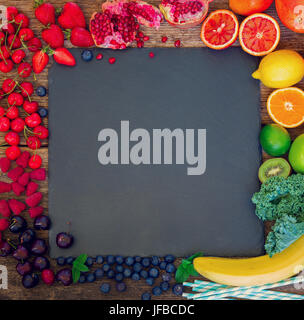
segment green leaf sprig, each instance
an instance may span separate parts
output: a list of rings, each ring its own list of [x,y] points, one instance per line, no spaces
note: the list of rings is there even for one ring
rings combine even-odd
[[[89,269],[85,264],[86,261],[88,256],[85,254],[81,254],[75,259],[73,263],[72,272],[73,282],[76,283],[77,283],[80,277],[82,271],[83,272],[88,272],[89,270]]]
[[[177,283],[181,283],[186,282],[190,275],[191,276],[197,276],[199,275],[197,271],[194,268],[193,264],[193,260],[198,257],[202,257],[203,256],[203,252],[199,252],[195,254],[186,259],[183,259],[181,263],[177,269],[175,276],[175,279]]]

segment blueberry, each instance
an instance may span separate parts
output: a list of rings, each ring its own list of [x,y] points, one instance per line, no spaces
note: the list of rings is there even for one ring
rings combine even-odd
[[[154,287],[152,290],[152,294],[156,296],[160,296],[162,293],[162,289],[158,286]]]
[[[125,260],[125,264],[128,266],[132,266],[134,263],[134,258],[132,257],[127,257]]]
[[[109,270],[107,273],[107,278],[109,279],[113,279],[115,275],[115,272],[113,270]]]
[[[135,256],[134,258],[135,262],[141,262],[142,258],[139,256]]]
[[[106,258],[106,262],[110,265],[114,264],[115,262],[115,257],[112,255],[108,255]]]
[[[88,283],[89,282],[90,283],[95,281],[96,279],[95,274],[94,273],[90,273],[86,275],[86,279]]]
[[[165,281],[160,283],[160,287],[162,291],[167,291],[169,289],[170,285],[168,282]]]
[[[66,259],[63,257],[59,257],[55,260],[57,261],[57,265],[62,266],[64,266],[66,263]]]
[[[94,263],[94,259],[91,257],[87,257],[87,259],[85,263],[88,267],[92,266]]]
[[[146,283],[151,286],[154,285],[155,279],[150,277],[149,276],[146,280]]]
[[[158,266],[160,263],[160,258],[157,256],[152,256],[151,262],[153,266]]]
[[[168,264],[164,261],[163,261],[159,264],[159,268],[162,270],[165,270],[167,265]]]
[[[138,272],[139,273],[141,271],[142,267],[142,265],[138,262],[136,262],[133,267],[134,272]]]
[[[43,118],[44,118],[48,116],[48,109],[47,109],[43,107],[42,107],[38,109],[38,113],[42,119]]]
[[[104,272],[101,268],[97,268],[94,272],[96,279],[100,279],[104,276]]]
[[[141,299],[142,300],[151,300],[151,294],[147,292],[146,292],[142,294]]]
[[[86,276],[84,275],[80,275],[78,282],[81,283],[85,283],[86,281]]]
[[[109,264],[104,264],[102,268],[104,272],[108,272],[110,269],[111,268]]]
[[[151,262],[150,258],[143,258],[141,262],[141,263],[144,268],[148,268],[150,266]]]
[[[140,276],[139,273],[135,272],[134,272],[131,277],[132,280],[136,281],[140,280]]]
[[[172,288],[173,295],[174,294],[178,296],[181,296],[183,292],[183,285],[181,284],[175,284]]]
[[[124,277],[122,273],[117,273],[115,276],[115,281],[120,282],[122,281]]]
[[[166,282],[170,282],[171,278],[172,278],[170,274],[169,273],[165,273],[163,274],[162,275],[162,280]]]
[[[115,268],[116,272],[121,273],[123,273],[124,267],[121,265],[117,265]]]
[[[97,264],[101,264],[105,261],[104,260],[103,256],[99,255],[100,256],[96,256],[95,260]]]
[[[125,283],[124,282],[120,282],[116,284],[116,289],[118,292],[122,292],[126,291],[126,287],[127,288]]]
[[[39,86],[36,90],[36,94],[41,97],[42,97],[46,96],[47,92],[46,88],[43,86]]]
[[[169,263],[168,263],[166,267],[166,272],[169,273],[174,273],[176,270],[175,266],[173,265],[175,264]]]
[[[82,60],[86,62],[88,62],[92,60],[93,58],[93,52],[90,50],[84,50],[81,55]]]
[[[125,259],[121,256],[119,255],[115,257],[115,260],[118,265],[119,265],[123,264],[124,260]]]
[[[123,274],[125,278],[129,278],[131,276],[132,272],[129,268],[125,268],[123,271]]]
[[[141,270],[140,273],[141,278],[146,279],[148,276],[148,272],[145,270]]]
[[[157,278],[159,276],[159,272],[158,269],[153,267],[153,269],[152,267],[149,271],[149,276],[153,278]]]
[[[106,294],[110,292],[111,288],[111,287],[109,283],[102,283],[100,287],[100,290],[101,292]]]
[[[72,265],[74,261],[74,257],[70,257],[72,256],[66,258],[66,262],[68,265]]]
[[[164,258],[165,262],[169,263],[173,263],[175,261],[175,257],[172,255],[166,255]]]

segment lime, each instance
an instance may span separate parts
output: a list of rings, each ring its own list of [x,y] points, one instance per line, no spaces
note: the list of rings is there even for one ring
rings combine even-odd
[[[302,134],[295,139],[290,149],[289,156],[289,161],[293,169],[298,173],[304,174],[304,134]]]
[[[267,125],[261,130],[260,137],[260,142],[265,152],[271,156],[281,156],[285,154],[289,149],[290,148],[291,140],[290,136],[287,130],[281,126],[277,124],[269,124],[271,125]]]

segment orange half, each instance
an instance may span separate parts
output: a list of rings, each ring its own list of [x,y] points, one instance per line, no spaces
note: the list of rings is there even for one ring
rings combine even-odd
[[[242,23],[240,27],[239,38],[240,43],[244,51],[252,55],[257,56],[263,56],[268,54],[272,52],[277,46],[280,40],[280,28],[278,22],[272,17],[266,14],[258,13],[259,14],[254,14],[246,18]]]
[[[299,126],[304,123],[304,91],[298,88],[294,87],[289,87],[291,88],[279,89],[274,91],[269,97],[267,103],[267,109],[268,113],[274,122],[275,122],[286,128],[294,128]]]
[[[201,32],[201,39],[207,47],[218,50],[222,50],[232,45],[236,41],[238,33],[239,27],[238,20],[234,13],[228,10],[218,10],[211,13],[206,19],[202,25]]]

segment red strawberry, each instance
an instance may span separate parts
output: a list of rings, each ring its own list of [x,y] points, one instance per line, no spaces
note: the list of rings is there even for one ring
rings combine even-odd
[[[49,24],[54,24],[55,22],[55,9],[53,5],[49,3],[43,3],[43,0],[39,0],[34,4],[36,5],[35,14],[36,18],[44,25],[46,26]]]
[[[37,74],[41,73],[45,68],[47,65],[49,61],[49,57],[44,50],[40,50],[33,55],[32,59],[33,71]]]
[[[14,214],[17,215],[18,215],[26,209],[26,205],[22,202],[15,199],[9,199],[8,201],[9,207]]]
[[[20,30],[18,35],[20,39],[24,41],[28,41],[34,38],[34,32],[29,28],[24,28],[20,29]]]
[[[6,219],[0,219],[0,232],[3,231],[5,231],[9,226],[9,221]]]
[[[69,66],[74,66],[76,65],[76,61],[72,54],[71,55],[70,51],[65,48],[58,48],[53,52],[54,58],[54,60],[59,64],[61,64]]]
[[[24,169],[23,168],[18,166],[18,167],[15,168],[9,171],[7,175],[9,178],[15,182],[17,181],[20,176],[24,173]]]
[[[0,159],[0,168],[3,173],[9,172],[8,171],[10,168],[11,163],[9,159],[7,157],[3,157],[1,158]]]
[[[41,206],[39,206],[35,207],[29,208],[29,212],[30,216],[32,219],[37,217],[38,216],[42,215],[42,214],[44,210],[45,209]]]
[[[26,196],[29,196],[35,193],[38,189],[39,185],[37,183],[30,181],[27,186],[26,191]]]
[[[34,101],[25,101],[23,105],[23,109],[29,114],[31,114],[37,111],[38,109],[38,103]]]
[[[42,43],[40,39],[35,37],[36,38],[31,39],[27,44],[27,47],[29,51],[34,52],[35,52],[41,49],[42,47]]]
[[[8,203],[6,200],[0,200],[0,215],[1,213],[3,217],[9,217],[11,214],[11,212],[9,208]]]
[[[11,184],[1,181],[0,182],[0,193],[3,193],[10,192],[12,188],[11,185]]]
[[[34,180],[42,181],[46,179],[46,170],[43,168],[38,168],[40,169],[33,170],[30,174],[30,178]]]
[[[18,183],[23,186],[27,186],[29,182],[30,178],[30,173],[26,172],[22,174],[18,179]]]
[[[64,43],[64,35],[60,27],[54,24],[51,25],[51,26],[46,29],[45,28],[42,32],[42,39],[52,48],[58,48],[63,47]]]
[[[67,2],[64,6],[61,14],[58,19],[58,22],[63,29],[72,29],[75,27],[81,27],[85,28],[86,24],[84,15],[82,11],[78,5],[76,3],[72,2]]]
[[[72,29],[71,33],[67,35],[73,45],[79,47],[90,47],[94,45],[94,41],[93,40],[90,32],[84,28],[80,27],[74,27],[76,28]]]
[[[20,156],[21,152],[19,147],[15,146],[11,146],[6,149],[6,155],[9,160],[15,160]]]
[[[15,196],[19,196],[25,191],[25,187],[20,184],[17,182],[13,182],[12,185],[12,191],[17,195]]]
[[[42,199],[43,196],[41,192],[37,192],[27,197],[25,201],[26,203],[29,207],[35,207],[39,204]]]
[[[17,165],[23,167],[21,168],[26,168],[28,166],[28,162],[31,155],[30,154],[28,151],[24,151],[16,161]]]
[[[19,49],[15,51],[12,56],[12,59],[15,64],[20,64],[22,61],[26,56],[25,52],[23,51],[25,50]]]
[[[21,94],[24,96],[22,97],[27,97],[32,96],[33,92],[34,92],[34,88],[32,83],[30,82],[23,82],[20,84]]]

